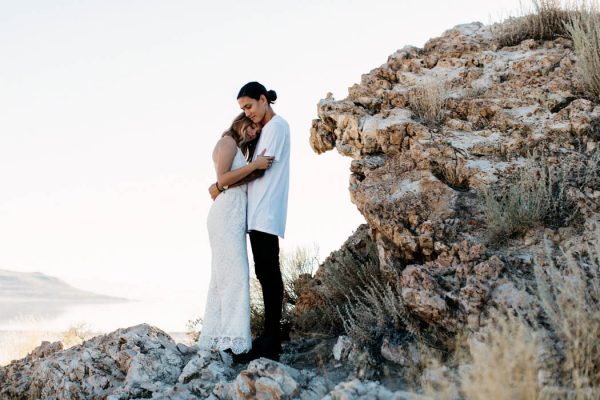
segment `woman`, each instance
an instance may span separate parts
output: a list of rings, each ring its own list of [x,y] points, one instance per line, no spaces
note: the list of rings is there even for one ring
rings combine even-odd
[[[272,165],[273,158],[261,155],[248,164],[241,149],[248,151],[253,149],[251,142],[255,140],[260,130],[260,125],[254,123],[242,113],[235,118],[231,126],[216,144],[212,155],[217,174],[216,186],[220,192],[210,209],[207,222],[212,255],[211,268],[211,278],[201,334],[198,341],[199,347],[204,349],[229,350],[237,355],[251,350],[249,287],[249,268],[246,245],[246,215],[247,199],[246,180],[256,171],[264,171]]]

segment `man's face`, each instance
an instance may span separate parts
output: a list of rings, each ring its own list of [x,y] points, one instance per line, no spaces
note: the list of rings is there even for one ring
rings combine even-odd
[[[259,124],[263,119],[265,115],[266,111],[266,107],[267,103],[265,97],[261,94],[259,101],[246,96],[240,97],[238,100],[240,107],[244,112],[246,116],[252,120],[255,124]]]

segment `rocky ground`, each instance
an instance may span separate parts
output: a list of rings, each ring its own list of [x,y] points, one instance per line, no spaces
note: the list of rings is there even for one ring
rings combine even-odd
[[[370,398],[416,400],[422,397],[402,390],[391,391],[378,382],[358,379],[348,361],[352,356],[348,343],[336,338],[313,338],[286,343],[281,362],[262,358],[246,364],[233,364],[228,356],[199,350],[195,347],[174,342],[167,334],[154,327],[144,324],[95,337],[69,349],[63,349],[60,342],[44,343],[25,358],[0,369],[0,399],[139,399],[143,398],[166,399],[347,399],[364,398],[368,392]]]

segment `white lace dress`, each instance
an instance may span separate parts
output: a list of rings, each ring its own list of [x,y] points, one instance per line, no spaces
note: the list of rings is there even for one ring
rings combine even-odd
[[[211,269],[211,277],[201,333],[198,342],[200,348],[207,349],[224,350],[230,348],[236,355],[251,350],[249,276],[249,267],[246,242],[246,225],[247,191],[246,184],[226,190],[218,196],[211,207],[208,215],[207,224],[212,254]],[[246,161],[239,148],[232,164],[231,170],[244,166]]]

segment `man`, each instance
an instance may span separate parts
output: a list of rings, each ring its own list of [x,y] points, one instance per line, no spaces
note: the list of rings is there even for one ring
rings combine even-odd
[[[244,355],[236,357],[236,361],[245,362],[260,357],[265,357],[278,360],[281,349],[281,339],[280,324],[282,312],[283,286],[279,262],[279,237],[283,238],[286,224],[289,183],[290,135],[288,123],[273,111],[271,105],[278,97],[273,90],[267,91],[263,85],[257,82],[250,82],[242,87],[237,97],[240,107],[253,122],[261,124],[263,128],[254,155],[262,154],[275,157],[270,169],[265,172],[264,176],[248,183],[248,198],[247,221],[256,274],[261,285],[265,308],[265,319],[263,333],[253,341],[252,350]],[[210,190],[214,199],[218,193],[218,189],[213,185]]]

